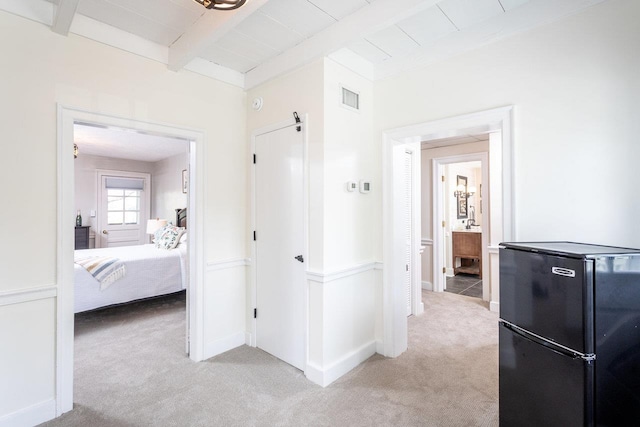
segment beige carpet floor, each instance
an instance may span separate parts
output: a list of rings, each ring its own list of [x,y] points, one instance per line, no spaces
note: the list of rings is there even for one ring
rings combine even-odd
[[[65,426],[395,426],[498,426],[497,314],[489,312],[479,299],[446,293],[424,292],[425,314],[409,318],[409,350],[394,360],[375,355],[325,389],[308,381],[301,372],[258,349],[243,346],[201,363],[193,363],[184,354],[184,295],[179,295],[78,316],[76,320],[75,403],[73,411],[43,425],[48,427]]]

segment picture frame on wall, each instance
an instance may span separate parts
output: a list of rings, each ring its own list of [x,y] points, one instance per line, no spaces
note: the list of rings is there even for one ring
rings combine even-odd
[[[188,176],[186,168],[185,170],[182,170],[182,193],[186,194],[188,191]]]
[[[457,175],[456,189],[457,209],[457,219],[468,219],[468,211],[467,198],[468,190],[467,185],[468,181],[466,176]]]

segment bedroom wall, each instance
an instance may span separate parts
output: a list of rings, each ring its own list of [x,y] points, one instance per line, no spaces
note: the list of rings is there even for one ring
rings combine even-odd
[[[152,174],[152,179],[151,218],[162,218],[175,223],[175,209],[187,207],[188,195],[182,192],[182,171],[188,168],[187,145],[185,141],[185,153],[170,157],[153,163]]]
[[[4,231],[5,240],[11,243],[0,248],[0,339],[4,349],[0,354],[0,425],[35,425],[55,415],[56,384],[55,373],[56,281],[57,237],[57,103],[93,112],[143,121],[169,124],[202,130],[206,135],[203,150],[205,169],[203,230],[204,254],[199,254],[210,264],[232,260],[244,263],[246,251],[246,193],[245,94],[241,89],[187,71],[171,72],[162,64],[73,35],[65,37],[53,33],[49,27],[0,11],[0,127],[3,133],[4,152],[0,159],[0,173],[6,185],[3,195],[19,212]],[[245,306],[237,301],[245,296],[244,267],[230,275],[227,264],[206,270],[204,291],[215,292],[215,299],[204,302],[205,317],[211,320],[210,313],[244,313]],[[207,343],[217,343],[237,331],[244,334],[245,324],[243,318],[236,324],[205,325],[204,338]]]
[[[628,198],[640,181],[637,163],[640,153],[636,138],[640,131],[640,122],[634,118],[640,107],[640,86],[636,75],[640,65],[640,31],[635,18],[640,15],[640,2],[632,0],[610,0],[562,20],[508,39],[396,77],[376,82],[375,87],[376,107],[374,122],[377,148],[381,146],[380,133],[384,130],[509,105],[515,105],[513,137],[514,141],[515,215],[516,240],[564,239],[640,248],[640,227],[631,227],[640,215],[640,204]],[[381,234],[377,233],[378,253],[381,253]]]

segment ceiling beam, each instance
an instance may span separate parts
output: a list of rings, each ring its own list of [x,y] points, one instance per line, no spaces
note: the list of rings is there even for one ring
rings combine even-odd
[[[391,1],[376,1],[360,9],[290,49],[247,72],[245,76],[245,88],[248,89],[256,86],[278,75],[285,73],[329,54],[351,43],[399,22],[436,4],[439,0],[395,0]]]
[[[51,28],[53,32],[66,36],[68,35],[74,17],[78,6],[79,0],[59,0],[55,13],[52,26]]]
[[[169,47],[169,60],[168,67],[170,70],[177,71],[184,67],[193,59],[197,57],[208,47],[220,39],[228,33],[241,22],[255,12],[269,0],[251,0],[238,9],[230,11],[210,10],[206,10],[198,20],[177,40]]]

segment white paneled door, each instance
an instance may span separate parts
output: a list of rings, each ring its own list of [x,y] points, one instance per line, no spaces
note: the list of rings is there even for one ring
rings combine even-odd
[[[304,247],[304,169],[303,152],[304,132],[296,125],[259,135],[255,139],[255,225],[256,325],[256,346],[299,369],[304,370],[305,364],[306,323],[305,318],[306,293]]]
[[[99,238],[95,240],[103,247],[112,247],[138,245],[148,243],[149,238],[146,233],[146,222],[149,218],[150,198],[150,175],[145,173],[106,171],[98,171],[99,193],[98,226]]]

